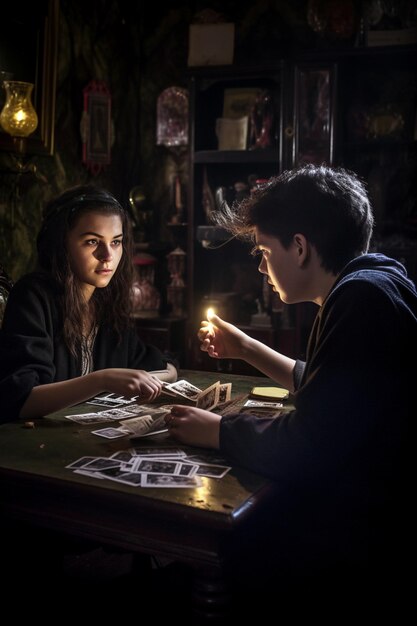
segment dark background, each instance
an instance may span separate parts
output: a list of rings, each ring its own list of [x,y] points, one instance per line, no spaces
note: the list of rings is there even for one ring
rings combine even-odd
[[[10,164],[10,154],[0,152],[1,182],[0,205],[0,259],[15,280],[34,266],[34,234],[38,229],[42,207],[49,198],[68,186],[91,180],[110,189],[127,205],[130,189],[141,186],[151,217],[147,235],[169,252],[174,245],[171,231],[164,226],[172,209],[172,171],[181,171],[184,186],[187,182],[187,150],[180,151],[175,155],[164,147],[156,145],[156,100],[161,90],[173,85],[188,87],[188,29],[197,11],[208,8],[219,12],[236,26],[234,65],[238,66],[277,63],[280,59],[320,50],[331,56],[362,43],[361,20],[369,4],[379,3],[326,1],[314,2],[304,0],[195,2],[159,2],[146,3],[121,0],[99,0],[91,3],[80,0],[60,0],[54,155],[50,156],[31,156],[30,161],[38,171],[18,177],[5,173]],[[110,165],[94,177],[83,165],[80,124],[83,107],[83,89],[92,79],[105,81],[111,94],[113,141]],[[392,6],[379,23],[380,28],[405,28],[416,11],[415,2],[385,3]],[[415,198],[409,199],[404,218],[411,227],[398,235],[402,242],[414,237],[416,214]],[[405,163],[398,185],[409,186],[416,173],[415,164]],[[380,178],[375,178],[373,192],[396,197],[396,188],[378,187]],[[330,6],[331,18],[327,27],[318,32],[319,18]],[[409,84],[412,113],[411,126],[415,125],[415,83]],[[346,25],[351,18],[355,22],[352,35],[341,34],[337,24]],[[359,80],[355,86],[359,94],[364,87]],[[380,76],[375,76],[375,88],[379,86]],[[23,44],[29,35],[22,30]],[[39,27],[33,17],[33,29]]]

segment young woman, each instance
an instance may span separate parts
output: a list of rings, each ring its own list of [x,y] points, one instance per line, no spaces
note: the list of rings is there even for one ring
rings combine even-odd
[[[161,392],[160,380],[175,381],[177,374],[175,366],[154,347],[142,344],[130,320],[130,292],[132,281],[132,237],[129,215],[109,192],[92,186],[78,186],[65,192],[46,206],[42,225],[37,239],[38,271],[22,278],[15,284],[8,298],[0,338],[0,419],[5,422],[19,417],[26,418],[41,416],[83,401],[102,392],[111,392],[129,397],[138,395],[144,400],[152,400]]]

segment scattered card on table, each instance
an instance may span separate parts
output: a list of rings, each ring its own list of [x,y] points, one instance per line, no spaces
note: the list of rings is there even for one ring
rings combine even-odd
[[[108,439],[114,439],[122,437],[127,436],[128,433],[116,428],[109,427],[107,428],[101,429],[93,431],[91,433]]]
[[[177,474],[180,468],[180,464],[178,462],[170,461],[161,461],[154,459],[143,459],[139,458],[137,462],[134,463],[133,468],[133,472],[155,473],[172,475]]]
[[[109,417],[103,417],[98,413],[87,413],[83,414],[79,414],[69,415],[65,416],[65,418],[80,424],[88,424],[101,423],[106,422],[113,421],[113,419]]]
[[[134,449],[136,456],[147,457],[156,457],[160,456],[167,457],[185,457],[185,452],[179,448],[173,447],[151,447],[135,446]]]
[[[227,474],[230,471],[231,467],[220,466],[212,465],[199,465],[196,474],[198,476],[204,476],[214,478],[221,478]]]
[[[130,404],[136,400],[138,396],[134,396],[131,398],[127,398],[123,396],[117,396],[111,393],[97,396],[87,401],[87,404],[92,404],[100,406],[113,407],[119,407],[128,404]]]
[[[89,456],[84,456],[66,466],[66,468],[70,468],[72,469],[79,468],[84,466],[88,463],[94,460],[97,457]]]
[[[134,486],[141,486],[142,482],[142,474],[138,473],[129,472],[127,473],[121,473],[116,477],[112,477],[112,480],[126,484]]]
[[[166,488],[175,487],[192,487],[192,488],[201,486],[201,480],[195,477],[183,476],[174,475],[172,476],[153,474],[144,474],[142,481],[142,487],[168,487]]]
[[[116,468],[120,467],[120,463],[116,460],[105,457],[97,457],[92,461],[83,466],[83,469],[90,471],[102,471],[102,470],[116,467]]]

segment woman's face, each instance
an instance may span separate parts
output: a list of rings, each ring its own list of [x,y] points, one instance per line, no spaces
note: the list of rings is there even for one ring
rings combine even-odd
[[[71,268],[80,285],[86,299],[89,300],[96,288],[106,287],[110,282],[116,271],[123,254],[123,247],[122,243],[123,233],[122,221],[119,215],[107,214],[102,214],[98,212],[90,212],[82,215],[67,235],[67,249]]]

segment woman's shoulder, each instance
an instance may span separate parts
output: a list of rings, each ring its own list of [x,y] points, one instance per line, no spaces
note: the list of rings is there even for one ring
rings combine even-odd
[[[33,271],[24,275],[17,280],[14,284],[13,289],[17,286],[33,286],[33,288],[48,289],[53,289],[54,282],[52,278],[47,274],[43,272],[39,271]]]
[[[47,298],[57,294],[58,290],[56,286],[49,276],[41,272],[36,271],[27,274],[18,279],[13,286],[9,296],[13,299],[20,298],[29,298],[38,297]]]
[[[44,275],[34,272],[21,277],[16,281],[8,297],[4,312],[2,328],[9,332],[15,332],[19,333],[20,329],[35,325],[42,324],[44,320],[50,320],[55,324],[59,324],[60,299],[50,280],[48,280]]]

